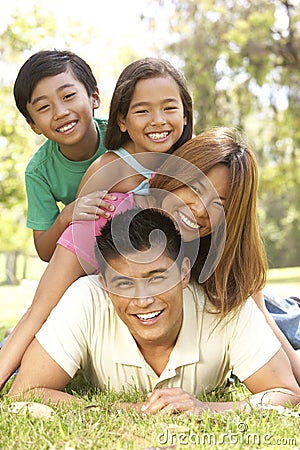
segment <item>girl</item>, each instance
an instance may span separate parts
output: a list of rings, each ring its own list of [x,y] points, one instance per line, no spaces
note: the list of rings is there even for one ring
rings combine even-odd
[[[197,248],[197,259],[192,274],[204,287],[208,297],[219,312],[225,317],[229,312],[238,308],[248,296],[262,288],[265,282],[266,266],[266,258],[258,230],[256,215],[257,166],[252,152],[233,129],[215,128],[193,139],[170,155],[152,180],[150,192],[157,191],[160,196],[158,205],[171,214],[176,221],[186,241],[192,241],[193,257]],[[87,254],[89,266],[84,267],[90,272],[94,272],[93,259],[88,256],[93,253],[94,229],[89,231],[90,222],[74,222],[62,236],[48,267],[41,280],[31,311],[32,317],[23,328],[22,340],[26,329],[28,344],[59,298],[56,287],[63,291],[78,277],[84,275],[85,271],[79,262],[76,253],[84,260]],[[132,207],[137,203],[146,207],[153,204],[152,195],[149,203],[146,197],[131,193],[125,194],[117,194],[122,209]],[[295,353],[281,335],[275,324],[271,324],[291,361],[293,369],[299,384],[300,364]],[[102,216],[96,223],[98,233],[106,221]],[[222,211],[225,211],[226,233],[224,240],[224,226]],[[220,244],[224,249],[221,256],[216,250]],[[195,237],[195,232],[201,237],[200,248]],[[172,195],[162,197],[160,193],[172,191]],[[89,243],[79,241],[86,236]],[[213,272],[208,268],[213,265],[217,268]],[[68,269],[72,276],[67,278]],[[206,176],[199,173],[199,168]]]
[[[167,61],[157,58],[145,58],[133,62],[124,69],[118,80],[112,97],[105,141],[105,147],[109,150],[91,165],[79,188],[79,197],[94,191],[99,199],[99,207],[92,206],[80,214],[80,197],[78,202],[77,216],[87,223],[96,217],[110,217],[110,213],[105,209],[101,209],[101,205],[106,208],[107,201],[103,200],[107,191],[113,189],[120,192],[147,191],[149,178],[153,170],[160,165],[160,155],[166,152],[171,152],[192,137],[193,121],[192,102],[184,77]],[[61,258],[61,245],[53,255],[45,272],[40,281],[31,306],[13,330],[0,352],[0,389],[18,366],[27,347],[38,330],[69,285],[78,278],[85,274],[76,257],[70,252]],[[149,155],[147,168],[139,162],[141,155],[146,153]],[[91,176],[104,166],[101,178]],[[114,162],[117,166],[117,170],[108,170]],[[112,200],[111,211],[115,208]],[[86,186],[86,179],[91,180]],[[117,196],[113,197],[117,201]]]
[[[81,182],[79,188],[80,196],[102,189],[118,192],[138,191],[148,187],[148,180],[152,171],[159,166],[161,153],[171,153],[182,144],[192,137],[193,122],[192,99],[187,89],[185,79],[170,63],[162,59],[146,58],[132,63],[124,69],[118,80],[112,97],[105,141],[105,146],[109,151],[96,160],[88,169]],[[121,157],[126,164],[119,164],[117,170],[108,170],[107,165]],[[143,154],[152,152],[147,161],[151,167],[144,168],[139,162]],[[105,166],[107,170],[101,172],[101,179],[92,176]],[[108,216],[105,211],[97,210],[98,215]],[[88,189],[85,183],[89,180]]]

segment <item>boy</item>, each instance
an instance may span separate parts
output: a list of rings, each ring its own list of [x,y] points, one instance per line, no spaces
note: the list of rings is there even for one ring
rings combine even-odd
[[[83,175],[92,162],[106,151],[104,142],[107,120],[93,118],[94,112],[100,105],[99,93],[96,80],[88,64],[77,55],[69,51],[47,50],[32,55],[21,68],[14,84],[14,95],[17,107],[35,133],[46,136],[47,140],[32,157],[26,169],[25,176],[28,203],[27,226],[33,229],[34,242],[38,254],[42,260],[49,261],[54,251],[57,240],[72,219],[93,220],[99,211],[98,207],[101,195],[97,192],[81,198],[76,208],[76,218],[73,214],[77,190]],[[61,202],[65,205],[60,213],[57,202]],[[109,205],[102,201],[101,206],[105,209]]]

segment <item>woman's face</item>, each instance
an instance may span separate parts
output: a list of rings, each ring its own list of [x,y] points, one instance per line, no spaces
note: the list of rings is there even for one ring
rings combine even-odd
[[[202,177],[191,182],[167,194],[162,203],[162,209],[171,215],[186,242],[209,235],[224,215],[224,207],[227,197],[229,186],[229,169],[222,163],[217,164]]]

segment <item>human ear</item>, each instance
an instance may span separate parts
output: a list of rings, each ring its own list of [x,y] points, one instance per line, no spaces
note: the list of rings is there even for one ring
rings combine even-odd
[[[120,129],[121,132],[126,132],[127,130],[127,128],[125,122],[125,117],[123,116],[118,116],[118,125]]]
[[[190,271],[191,269],[190,262],[189,258],[185,257],[182,262],[181,269],[181,280],[183,290],[185,288],[186,288],[189,282],[190,278]]]
[[[100,106],[101,102],[98,88],[97,87],[94,93],[93,93],[91,97],[92,97],[93,105],[93,109],[98,109]]]
[[[105,282],[105,277],[100,273],[98,276],[99,282],[100,280],[101,285],[107,293],[108,290],[107,289],[106,280]]]

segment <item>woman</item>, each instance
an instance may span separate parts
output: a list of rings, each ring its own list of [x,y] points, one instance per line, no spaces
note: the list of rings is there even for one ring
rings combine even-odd
[[[223,317],[240,306],[249,296],[261,290],[265,284],[267,265],[265,252],[259,233],[256,215],[256,200],[258,179],[257,166],[253,152],[235,130],[223,127],[218,127],[203,133],[189,141],[170,155],[166,155],[166,159],[151,182],[150,192],[156,193],[148,198],[139,196],[132,193],[118,195],[120,201],[121,209],[133,207],[135,203],[149,205],[156,204],[174,217],[182,233],[184,240],[189,241],[192,252],[188,251],[193,263],[192,276],[202,284],[209,299]],[[95,272],[92,259],[82,267],[77,255],[83,260],[85,255],[91,253],[80,239],[85,236],[93,248],[95,227],[99,234],[102,225],[96,222],[90,230],[90,222],[74,222],[63,234],[51,260],[40,282],[32,305],[15,328],[11,336],[0,353],[0,381],[2,385],[18,366],[24,352],[35,334],[69,285],[83,274]],[[300,383],[300,362],[292,348],[284,340],[276,326],[270,322],[290,359],[296,379]],[[83,233],[84,226],[89,232]],[[107,221],[102,217],[97,220]],[[166,192],[173,193],[166,196]]]

